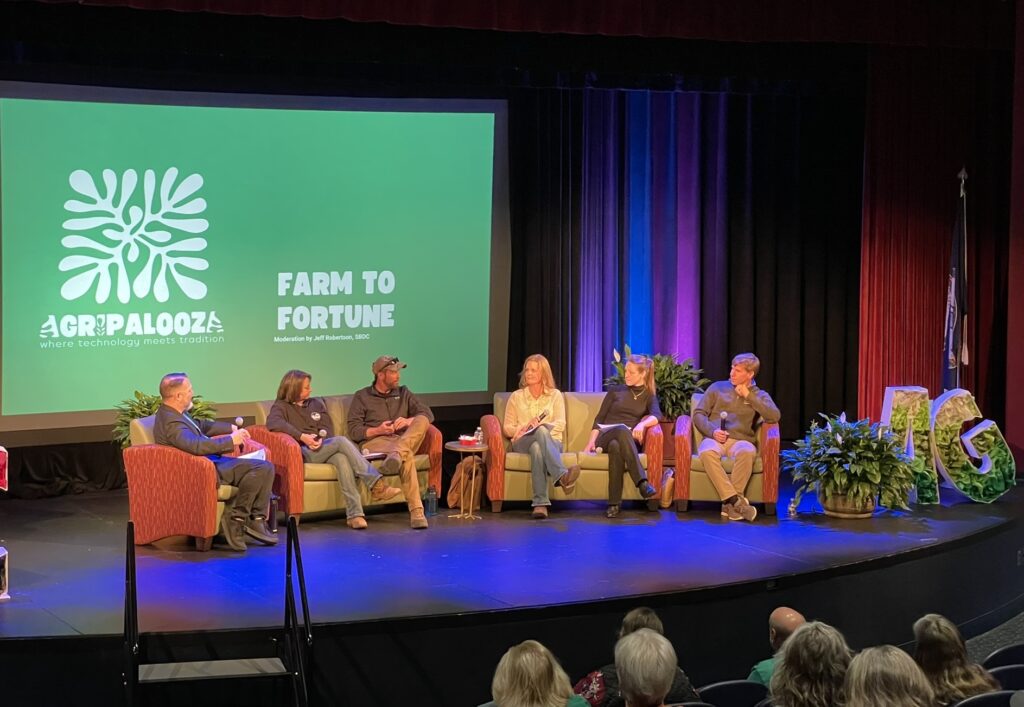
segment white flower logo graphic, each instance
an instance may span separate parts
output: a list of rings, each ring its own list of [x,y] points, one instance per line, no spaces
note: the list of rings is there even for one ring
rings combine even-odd
[[[179,172],[173,167],[164,172],[157,195],[155,171],[148,169],[144,171],[141,203],[130,203],[138,185],[138,175],[134,169],[127,169],[121,177],[119,194],[117,173],[105,168],[102,173],[104,193],[102,197],[92,176],[86,170],[75,170],[69,177],[70,187],[88,200],[71,199],[64,203],[65,210],[80,215],[65,220],[62,227],[70,232],[60,241],[65,248],[87,250],[63,257],[58,267],[61,272],[76,271],[61,287],[61,296],[67,300],[79,299],[95,285],[95,302],[106,303],[115,287],[118,301],[128,303],[133,295],[142,299],[151,293],[161,304],[169,299],[168,275],[186,296],[194,300],[203,298],[208,291],[205,284],[181,271],[205,271],[209,265],[206,260],[192,255],[206,249],[207,241],[200,237],[174,238],[186,234],[201,234],[209,228],[207,219],[190,217],[205,211],[207,204],[204,198],[191,198],[204,184],[200,174],[189,175],[174,188]],[[93,239],[81,233],[98,229]]]

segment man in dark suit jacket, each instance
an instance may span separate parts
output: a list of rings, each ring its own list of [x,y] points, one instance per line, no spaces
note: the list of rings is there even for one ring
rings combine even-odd
[[[192,455],[205,456],[214,463],[220,483],[238,487],[238,492],[233,501],[227,503],[221,521],[221,532],[230,548],[242,552],[246,551],[245,534],[266,545],[277,544],[277,537],[270,532],[266,524],[266,511],[270,497],[275,471],[272,462],[255,459],[242,459],[224,456],[250,437],[248,431],[228,423],[194,419],[186,413],[192,408],[193,388],[185,373],[171,373],[164,376],[160,384],[162,403],[155,416],[154,433],[156,443],[171,446]]]

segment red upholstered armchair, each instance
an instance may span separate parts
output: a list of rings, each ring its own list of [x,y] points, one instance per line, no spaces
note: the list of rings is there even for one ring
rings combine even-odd
[[[683,416],[677,419],[675,429],[676,478],[674,496],[677,512],[686,512],[690,500],[707,501],[720,501],[719,496],[704,470],[703,465],[696,451],[704,437],[692,422],[691,416]],[[766,515],[775,515],[778,498],[779,480],[780,437],[778,423],[761,423],[757,431],[758,456],[755,461],[752,475],[744,495],[753,503],[762,503]],[[691,404],[691,415],[701,399],[701,395],[694,395]],[[723,466],[727,472],[731,471],[732,463],[729,459],[723,459]]]
[[[291,516],[299,517],[301,514],[344,509],[345,501],[340,491],[336,469],[330,464],[304,463],[298,442],[286,434],[271,432],[265,426],[273,401],[257,402],[255,426],[248,428],[254,439],[267,446],[277,468],[275,490],[282,499],[281,509]],[[440,431],[431,424],[415,457],[421,487],[423,491],[432,486],[440,492],[441,486],[443,439]],[[346,436],[347,411],[353,396],[323,396],[323,400],[334,427],[328,431],[331,436]],[[359,484],[363,507],[371,507],[385,503],[373,501],[366,488]],[[385,476],[385,483],[399,488],[398,476]],[[405,503],[404,495],[400,494],[387,503]]]
[[[211,548],[213,536],[217,534],[225,502],[237,494],[237,488],[229,485],[218,486],[218,477],[213,463],[204,457],[197,457],[169,446],[153,444],[153,415],[131,422],[131,446],[123,451],[129,494],[130,519],[135,523],[135,544],[141,545],[172,536],[192,536],[197,550],[206,551]],[[246,440],[244,452],[249,453],[265,447],[254,440]],[[272,459],[268,449],[267,459]]]

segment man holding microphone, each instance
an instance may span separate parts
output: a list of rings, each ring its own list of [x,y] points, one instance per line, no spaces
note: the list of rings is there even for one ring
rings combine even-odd
[[[759,359],[752,353],[744,353],[733,357],[729,380],[714,382],[703,396],[694,413],[693,423],[705,438],[699,446],[698,453],[705,471],[723,502],[721,515],[731,520],[753,520],[758,512],[743,495],[750,479],[756,454],[755,429],[760,422],[777,423],[780,418],[780,412],[768,393],[758,388],[753,380],[760,367]],[[733,462],[731,475],[725,472],[722,463],[723,457],[729,457]]]

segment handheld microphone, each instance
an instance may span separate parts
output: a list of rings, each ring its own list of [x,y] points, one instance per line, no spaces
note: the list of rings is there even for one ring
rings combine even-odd
[[[720,430],[725,431],[725,426],[726,420],[728,415],[726,411],[721,411],[719,415],[720,421]]]
[[[327,431],[324,429],[320,429],[318,432],[318,436],[322,443],[327,437]]]
[[[547,415],[547,411],[545,410],[540,412],[538,416],[537,415],[538,422],[542,422],[546,417]]]
[[[234,421],[235,426],[239,429],[242,429],[244,422],[243,418],[241,416],[237,416]],[[238,445],[240,454],[244,453],[244,442]]]

